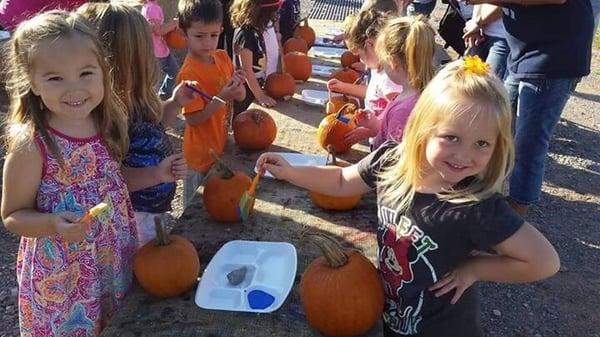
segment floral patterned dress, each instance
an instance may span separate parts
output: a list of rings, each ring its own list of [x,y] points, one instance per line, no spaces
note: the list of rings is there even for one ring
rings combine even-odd
[[[85,241],[78,243],[67,243],[58,235],[47,237],[21,239],[17,260],[17,279],[19,287],[19,307],[21,336],[97,336],[110,318],[132,282],[132,256],[136,249],[137,237],[134,215],[119,165],[110,156],[100,135],[84,139],[70,137],[50,129],[64,160],[64,170],[49,152],[39,137],[35,138],[45,160],[37,198],[37,208],[40,212],[53,213],[68,211],[81,215],[90,208],[103,201],[109,204],[109,210],[93,221],[87,232]]]

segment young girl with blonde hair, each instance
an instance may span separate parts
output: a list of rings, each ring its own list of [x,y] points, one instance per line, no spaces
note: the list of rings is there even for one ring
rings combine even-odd
[[[376,188],[378,209],[378,268],[382,276],[386,298],[383,317],[385,336],[447,336],[450,330],[454,336],[483,336],[479,321],[477,290],[472,285],[479,280],[510,283],[536,281],[553,275],[559,269],[559,259],[553,247],[536,228],[524,221],[508,204],[501,192],[503,182],[512,167],[514,153],[511,130],[511,113],[507,95],[502,83],[478,57],[452,62],[442,70],[425,89],[410,117],[402,143],[388,142],[353,166],[342,168],[330,166],[320,167],[293,167],[277,154],[262,154],[257,165],[274,175],[306,189],[339,196],[360,194]],[[473,249],[494,249],[498,255],[471,256]]]
[[[123,162],[123,173],[126,179],[137,221],[139,245],[141,246],[155,237],[154,218],[170,211],[176,188],[175,181],[184,178],[187,171],[186,163],[181,153],[175,154],[164,128],[173,124],[181,106],[192,99],[185,97],[192,92],[182,84],[178,85],[169,100],[162,102],[154,89],[158,79],[158,71],[155,59],[152,55],[152,42],[150,26],[142,15],[134,8],[124,4],[90,3],[80,7],[79,12],[94,24],[108,54],[108,59],[113,68],[113,79],[114,87],[127,108],[130,146]]]
[[[63,11],[48,11],[20,24],[10,42],[7,88],[11,99],[6,131],[7,155],[4,167],[1,215],[7,229],[21,237],[16,266],[17,274],[21,336],[70,336],[74,335],[97,336],[113,314],[132,281],[132,258],[137,242],[134,214],[119,164],[126,154],[128,142],[126,112],[114,92],[102,47],[95,32],[79,15]],[[85,213],[101,201],[109,205],[105,213],[88,222],[81,219]]]

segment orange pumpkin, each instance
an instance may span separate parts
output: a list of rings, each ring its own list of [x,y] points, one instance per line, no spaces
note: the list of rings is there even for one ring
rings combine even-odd
[[[345,153],[351,148],[352,144],[346,143],[344,139],[347,133],[356,128],[355,118],[352,109],[356,107],[352,104],[345,104],[336,114],[329,114],[324,117],[320,123],[317,132],[317,141],[326,151],[330,145],[336,153]],[[347,123],[340,121],[338,117],[343,117],[347,119]]]
[[[251,183],[251,179],[247,175],[241,171],[233,171],[226,166],[212,151],[211,154],[216,158],[219,172],[210,176],[205,185],[203,193],[203,198],[204,206],[211,217],[215,220],[221,222],[237,222],[241,220],[238,209],[240,199],[243,193],[249,189]]]
[[[266,79],[264,87],[265,90],[269,96],[275,99],[287,99],[291,97],[294,93],[296,89],[296,85],[295,80],[292,75],[286,72],[284,66],[282,58],[280,53],[278,59],[277,72],[269,74]]]
[[[298,80],[304,82],[309,78],[312,73],[312,65],[309,58],[306,54],[298,52],[292,52],[287,54],[283,57],[283,61],[285,70],[293,76],[295,80]]]
[[[154,296],[164,298],[178,296],[190,289],[195,283],[200,271],[200,262],[196,249],[192,243],[183,237],[176,235],[169,235],[162,224],[161,218],[157,216],[155,219],[155,225],[157,238],[147,243],[138,250],[135,255],[133,261],[133,271],[139,283],[144,290]]]
[[[273,142],[277,133],[277,127],[272,117],[265,111],[258,109],[249,109],[236,116],[233,122],[233,129],[235,141],[240,148],[246,150],[263,150],[270,146]]]
[[[334,196],[328,195],[313,191],[310,191],[310,197],[314,204],[326,210],[344,211],[349,210],[353,208],[359,203],[362,198],[362,195],[346,196]],[[345,162],[340,162],[336,160],[335,153],[331,147],[329,152],[332,158],[331,163],[327,163],[327,165],[332,165],[341,167],[345,167],[351,165]]]
[[[383,284],[378,272],[371,262],[359,252],[355,250],[344,249],[334,238],[321,234],[309,234],[310,238],[318,245],[323,255],[312,261],[303,274],[299,285],[300,298],[309,325],[324,335],[345,337],[365,335],[381,318],[384,304],[384,295]]]
[[[297,51],[303,53],[307,53],[308,51],[308,47],[307,42],[300,38],[291,37],[284,43],[283,48],[283,53],[284,55],[288,53],[293,51]]]
[[[165,41],[170,49],[183,49],[187,47],[187,42],[183,32],[179,29],[175,29],[166,34],[165,39]]]
[[[305,18],[299,21],[294,33],[294,37],[300,38],[304,40],[307,44],[308,48],[312,47],[314,44],[316,39],[316,35],[314,30],[308,25],[308,18]]]
[[[341,59],[341,63],[342,67],[346,68],[357,62],[360,62],[360,56],[356,55],[349,51],[346,51],[342,54]]]
[[[349,103],[353,104],[358,107],[359,103],[357,99],[353,97],[349,97],[345,95],[342,96],[331,96],[328,101],[326,105],[326,114],[329,114],[336,113],[345,105]]]
[[[346,83],[355,83],[359,78],[359,74],[355,71],[349,68],[344,69],[336,71],[337,72],[332,73],[331,78],[334,79],[334,78]]]

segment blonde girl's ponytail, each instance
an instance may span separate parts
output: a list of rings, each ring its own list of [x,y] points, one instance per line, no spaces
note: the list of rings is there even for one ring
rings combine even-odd
[[[420,15],[416,17],[412,17],[412,21],[409,26],[404,45],[404,63],[407,68],[409,82],[411,86],[420,92],[424,90],[425,86],[430,82],[434,75],[433,60],[435,45],[435,34],[432,28],[426,21],[424,16]]]

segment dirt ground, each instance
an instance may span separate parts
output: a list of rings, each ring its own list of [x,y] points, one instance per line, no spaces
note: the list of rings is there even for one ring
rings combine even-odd
[[[531,211],[527,217],[556,247],[561,257],[562,269],[557,275],[547,280],[526,285],[480,284],[482,320],[486,336],[561,337],[600,337],[600,268],[600,232],[599,227],[600,205],[600,33],[596,37],[591,75],[583,79],[567,105],[555,133],[549,152],[542,199]],[[187,234],[203,253],[201,266],[205,267],[212,253],[226,240],[236,238],[292,242],[297,247],[300,261],[307,261],[316,254],[313,248],[301,242],[298,234],[306,224],[332,233],[345,243],[364,249],[366,255],[372,257],[374,253],[373,226],[376,222],[374,196],[368,194],[354,211],[346,213],[326,213],[312,205],[305,192],[288,184],[265,179],[261,184],[256,205],[257,213],[249,225],[218,227],[209,221],[199,202],[182,214],[180,203],[181,188],[174,203],[174,214],[180,216],[175,232]],[[276,119],[279,131],[271,151],[288,151],[323,154],[314,141],[316,127],[322,116],[317,109],[305,106],[296,96],[290,101],[279,104],[285,112],[269,111]],[[14,269],[18,238],[0,228],[0,336],[18,336],[18,318],[16,300],[16,281]],[[242,152],[230,143],[224,160],[250,175],[253,164],[259,154]],[[137,322],[126,312],[111,327],[114,336],[120,336],[125,328],[137,329],[147,321]],[[280,319],[295,321],[302,318],[299,307],[269,319],[270,324],[283,324]],[[343,158],[354,162],[367,153],[366,146],[356,146]],[[166,319],[178,313],[176,309],[155,312],[149,309],[144,312],[154,319]],[[185,328],[194,317],[176,317],[182,324],[173,326],[172,332]],[[140,306],[165,308],[164,303],[141,299]],[[237,315],[215,315],[211,318],[230,323]],[[169,332],[149,329],[144,335],[168,336]],[[7,110],[6,95],[0,93],[0,113]],[[300,336],[287,328],[279,334],[268,334],[274,336]],[[436,27],[442,12],[439,5],[432,16]],[[323,87],[322,80],[311,80],[305,87]],[[241,336],[236,332],[245,330],[232,327],[227,336]],[[174,143],[179,141],[179,133],[175,130],[171,132]],[[203,331],[202,336],[220,336],[215,332]],[[191,291],[181,300],[190,302]],[[144,296],[137,289],[132,296]],[[261,320],[269,320],[268,315],[260,315]],[[189,310],[199,310],[188,303]],[[305,263],[298,266],[299,271],[304,269]],[[298,296],[293,290],[291,297]],[[264,334],[244,334],[260,336]],[[218,233],[213,236],[206,233]]]

